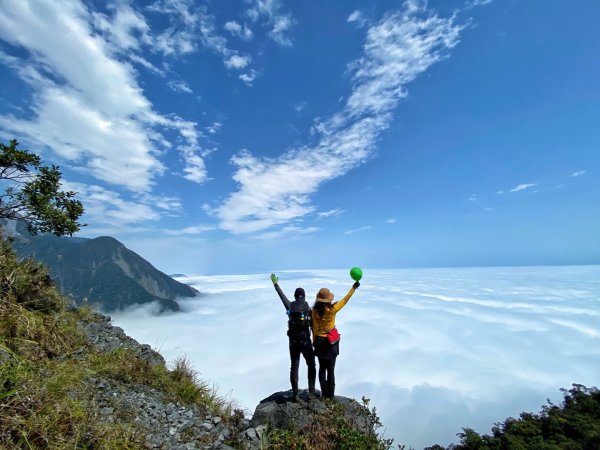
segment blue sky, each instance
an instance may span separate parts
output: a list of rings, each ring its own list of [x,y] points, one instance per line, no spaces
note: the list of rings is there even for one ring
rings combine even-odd
[[[113,235],[166,272],[228,273],[310,268],[572,264],[600,263],[600,149],[600,60],[598,56],[600,3],[582,0],[531,2],[507,0],[423,1],[321,1],[245,0],[228,2],[183,0],[82,2],[6,0],[0,4],[0,130],[3,141],[14,138],[63,170],[66,188],[77,190],[86,208],[84,236]]]

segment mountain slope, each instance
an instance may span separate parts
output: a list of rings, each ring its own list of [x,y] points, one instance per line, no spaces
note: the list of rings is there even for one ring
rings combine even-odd
[[[92,239],[76,238],[59,238],[50,235],[32,236],[25,234],[23,229],[17,225],[13,246],[20,257],[32,257],[48,266],[51,276],[64,294],[70,297],[78,304],[84,303],[95,304],[105,311],[112,311],[125,308],[134,304],[141,304],[158,301],[162,310],[179,310],[179,306],[175,300],[179,297],[192,297],[197,295],[198,291],[188,285],[178,282],[154,267],[148,262],[114,238],[105,236]]]

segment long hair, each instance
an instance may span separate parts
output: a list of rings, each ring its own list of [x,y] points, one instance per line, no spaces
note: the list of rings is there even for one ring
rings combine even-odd
[[[313,307],[314,311],[315,309],[321,318],[322,318],[324,314],[325,310],[326,307],[330,305],[329,304],[322,302],[316,301]]]

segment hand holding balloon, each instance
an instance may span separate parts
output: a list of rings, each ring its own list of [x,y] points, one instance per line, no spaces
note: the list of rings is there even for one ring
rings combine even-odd
[[[359,280],[362,279],[363,274],[362,270],[358,267],[353,267],[350,271],[350,275],[353,280],[355,280],[355,283],[353,284],[353,288],[356,289],[360,286],[360,284]]]

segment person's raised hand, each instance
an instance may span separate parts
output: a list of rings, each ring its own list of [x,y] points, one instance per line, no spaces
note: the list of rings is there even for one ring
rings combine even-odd
[[[360,282],[358,281],[357,281],[353,284],[353,288],[356,289],[360,286]]]
[[[271,274],[270,278],[272,282],[274,285],[278,284],[278,278],[275,274]]]

